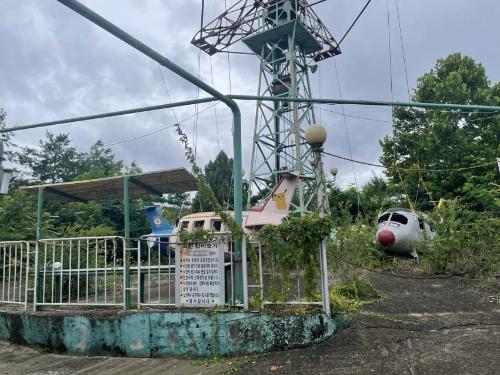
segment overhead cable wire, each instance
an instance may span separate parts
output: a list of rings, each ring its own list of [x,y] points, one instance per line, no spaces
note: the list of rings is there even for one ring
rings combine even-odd
[[[159,133],[168,129],[174,127],[178,124],[181,124],[190,120],[196,116],[196,113],[190,116],[167,126],[162,127],[147,133],[134,137],[129,138],[122,140],[102,145],[105,147],[109,147],[142,139],[155,134]],[[199,111],[198,115],[211,109],[218,105],[221,101],[217,101],[209,106],[200,111]],[[79,151],[91,149],[89,148],[79,148]]]
[[[364,165],[370,166],[387,169],[396,168],[405,171],[428,172],[458,172],[480,168],[495,164],[497,164],[497,161],[494,161],[480,164],[466,167],[452,168],[432,169],[434,168],[405,168],[394,165],[388,167],[383,165],[358,160],[339,155],[334,154],[324,151],[323,150],[323,154],[339,159],[348,161]]]
[[[395,0],[398,25],[399,29],[400,40],[402,52],[403,63],[405,75],[407,89],[408,97],[409,101],[411,99],[409,82],[408,75],[407,64],[406,59],[406,55],[404,46],[402,30],[400,16],[398,1],[399,0]]]
[[[317,108],[321,111],[323,111],[335,114],[341,115],[345,115],[347,117],[365,120],[370,121],[392,124],[393,122],[392,120],[388,120],[368,117],[350,114],[346,113],[342,114],[342,112],[330,110],[319,106],[315,106],[315,108]],[[494,115],[493,115],[473,120],[475,122],[483,121],[500,116],[500,114],[496,114]],[[432,121],[433,124],[439,124],[446,125],[449,123],[442,122],[438,122]],[[444,112],[450,112],[448,111],[441,111]],[[472,113],[476,113],[478,112],[474,112]]]
[[[322,81],[321,72],[321,65],[319,65],[318,72],[318,77],[319,95],[320,99],[322,96],[322,90],[321,79]],[[319,108],[319,123],[322,124],[322,109],[323,111],[322,104],[320,103],[318,104]]]
[[[199,108],[199,104],[196,104],[195,107],[196,114],[195,117],[193,131],[193,141],[194,157],[196,161],[197,155],[197,150],[198,130]],[[197,78],[200,79],[201,75],[201,50],[198,50],[198,65]],[[199,99],[200,95],[200,87],[197,86],[196,93],[197,91],[196,98]]]
[[[390,88],[391,100],[394,101],[393,85],[392,64],[392,53],[391,36],[390,17],[389,0],[386,0],[387,10],[387,18],[388,38],[388,42],[389,62],[389,68]]]
[[[317,5],[326,1],[328,0],[319,0],[315,2],[307,5],[309,7],[311,7]]]
[[[394,101],[393,79],[392,64],[392,55],[391,36],[390,13],[389,0],[386,0],[387,16],[388,40],[389,64],[390,88],[391,100]],[[413,203],[410,199],[407,191],[406,184],[398,167],[398,165],[394,164],[397,173],[401,183],[407,200],[410,208],[414,209]],[[393,147],[393,152],[394,162],[396,163],[396,152]],[[394,125],[392,122],[392,130],[394,135]]]
[[[229,87],[229,91],[231,95],[232,94],[232,90],[231,73],[231,64],[229,52],[227,53],[228,71]],[[224,0],[225,8],[226,10],[227,8],[227,0]]]
[[[344,105],[341,103],[341,110],[343,118],[344,127],[345,129],[348,146],[349,154],[352,160],[352,150],[349,133],[348,129],[347,120],[345,113]],[[358,214],[360,209],[360,201],[359,188],[358,184],[356,171],[354,163],[351,163],[357,194],[357,208]],[[342,98],[342,94],[338,69],[335,58],[333,59],[336,76],[337,84],[340,98]]]
[[[162,66],[158,64],[158,66],[162,80],[165,91],[168,99],[171,104],[172,102],[172,101],[166,81],[164,75]],[[175,119],[176,122],[178,122],[178,120],[175,109],[174,107],[171,107],[171,110]]]
[[[371,0],[368,0],[367,2],[360,12],[351,25],[348,29],[344,34],[340,40],[337,44],[337,46],[341,46],[340,45],[344,40],[349,33],[355,25],[366,9],[371,2]],[[316,4],[311,4],[314,5]]]
[[[217,139],[217,144],[219,149],[221,150],[220,141],[219,131],[218,120],[217,109],[215,106],[214,110],[215,118],[216,131]],[[209,59],[210,68],[211,76],[211,83],[213,87],[215,87],[214,78],[213,68],[212,61],[212,56],[210,56]]]

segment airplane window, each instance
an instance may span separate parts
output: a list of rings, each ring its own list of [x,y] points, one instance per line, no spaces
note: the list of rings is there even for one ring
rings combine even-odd
[[[203,229],[205,221],[203,220],[198,220],[200,221],[195,221],[194,224],[194,229]]]
[[[223,221],[215,219],[217,220],[212,220],[212,226],[211,224],[212,230],[213,230],[217,232],[221,232],[222,222]]]
[[[181,224],[181,230],[187,230],[189,223],[189,221],[182,221]]]
[[[388,221],[390,214],[391,213],[387,213],[383,215],[382,215],[378,220],[379,225],[380,223]]]
[[[423,219],[419,218],[418,217],[419,227],[420,229],[424,230],[424,224]]]
[[[401,214],[395,213],[394,212],[391,218],[391,221],[402,224],[404,224],[404,225],[408,223],[408,218],[405,216]]]

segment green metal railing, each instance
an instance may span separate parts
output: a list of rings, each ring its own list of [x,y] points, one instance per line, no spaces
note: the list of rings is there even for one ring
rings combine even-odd
[[[500,110],[500,106],[474,105],[439,103],[429,103],[335,99],[273,97],[244,95],[225,95],[215,89],[181,67],[88,8],[75,0],[57,0],[62,4],[79,14],[169,70],[207,92],[211,97],[124,110],[40,123],[0,129],[0,134],[50,126],[150,111],[216,101],[220,101],[227,105],[232,112],[234,127],[233,142],[234,160],[233,171],[235,220],[242,225],[242,178],[241,173],[242,167],[241,134],[241,113],[236,100],[268,101],[279,101],[355,105],[427,108],[434,109],[446,109],[495,112]],[[241,254],[241,242],[237,242],[235,250],[235,283],[236,295],[240,300],[243,298]],[[38,194],[37,239],[42,238],[44,195],[44,188],[40,187]],[[129,203],[128,190],[128,178],[125,178],[124,197],[125,234],[129,233],[128,208]],[[3,157],[3,145],[0,139],[0,173]]]

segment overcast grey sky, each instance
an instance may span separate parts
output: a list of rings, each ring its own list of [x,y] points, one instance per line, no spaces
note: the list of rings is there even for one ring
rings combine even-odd
[[[162,103],[168,101],[158,65],[66,8],[54,0],[0,0],[0,107],[8,113],[7,124],[11,126]],[[492,82],[500,82],[500,0],[398,0],[410,87],[414,87],[417,77],[430,70],[438,59],[455,51],[469,55],[484,65]],[[82,0],[83,3],[195,74],[200,66],[200,77],[223,92],[229,93],[229,66],[226,55],[209,57],[189,43],[199,26],[201,0]],[[172,110],[159,111],[49,128],[50,132],[68,132],[76,145],[84,151],[99,138],[111,146],[117,157],[129,163],[135,161],[145,170],[164,169],[187,165],[180,144],[171,125],[176,121]],[[340,77],[343,98],[390,100],[388,37],[386,0],[374,0],[342,46],[343,54],[335,58]],[[354,106],[345,106],[346,114],[386,121],[372,121],[347,117],[353,158],[376,163],[381,151],[378,141],[391,131],[390,109]],[[203,165],[217,154],[221,147],[232,156],[231,115],[224,105],[219,105],[200,114],[196,141],[199,162]],[[329,0],[315,7],[318,14],[337,39],[341,37],[366,0]],[[257,94],[258,60],[254,57],[232,55],[230,61],[231,91],[240,94]],[[389,0],[390,9],[393,59],[394,100],[408,101],[396,12],[396,0]],[[329,137],[326,147],[329,152],[349,156],[344,120],[338,114],[321,111],[321,123],[328,128]],[[320,64],[320,71],[312,76],[314,97],[339,97],[332,58]],[[175,101],[197,97],[197,89],[164,69],[164,75],[171,98]],[[243,120],[244,167],[248,171],[253,125],[254,103],[246,102],[242,104]],[[343,186],[354,183],[353,166],[349,163],[327,158],[325,165],[337,165],[340,170],[338,180]],[[29,130],[15,134],[15,142],[21,145],[36,145],[46,130]],[[223,10],[225,0],[206,0],[206,19],[213,18]],[[381,174],[379,169],[355,165],[358,184],[368,181],[373,173]],[[195,107],[177,108],[175,115],[180,119],[193,117]],[[182,123],[193,142],[194,118]],[[167,129],[133,141],[114,144],[162,129]],[[326,107],[339,113],[340,107]],[[200,105],[200,111],[209,105]]]

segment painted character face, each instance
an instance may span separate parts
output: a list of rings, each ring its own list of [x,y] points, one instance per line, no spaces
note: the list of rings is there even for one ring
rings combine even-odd
[[[161,217],[159,216],[155,216],[153,220],[154,220],[154,224],[158,226],[161,225],[162,221]]]
[[[285,191],[280,193],[276,193],[272,195],[272,200],[276,202],[276,205],[277,209],[285,209],[287,208],[285,196],[286,192],[286,189]]]

